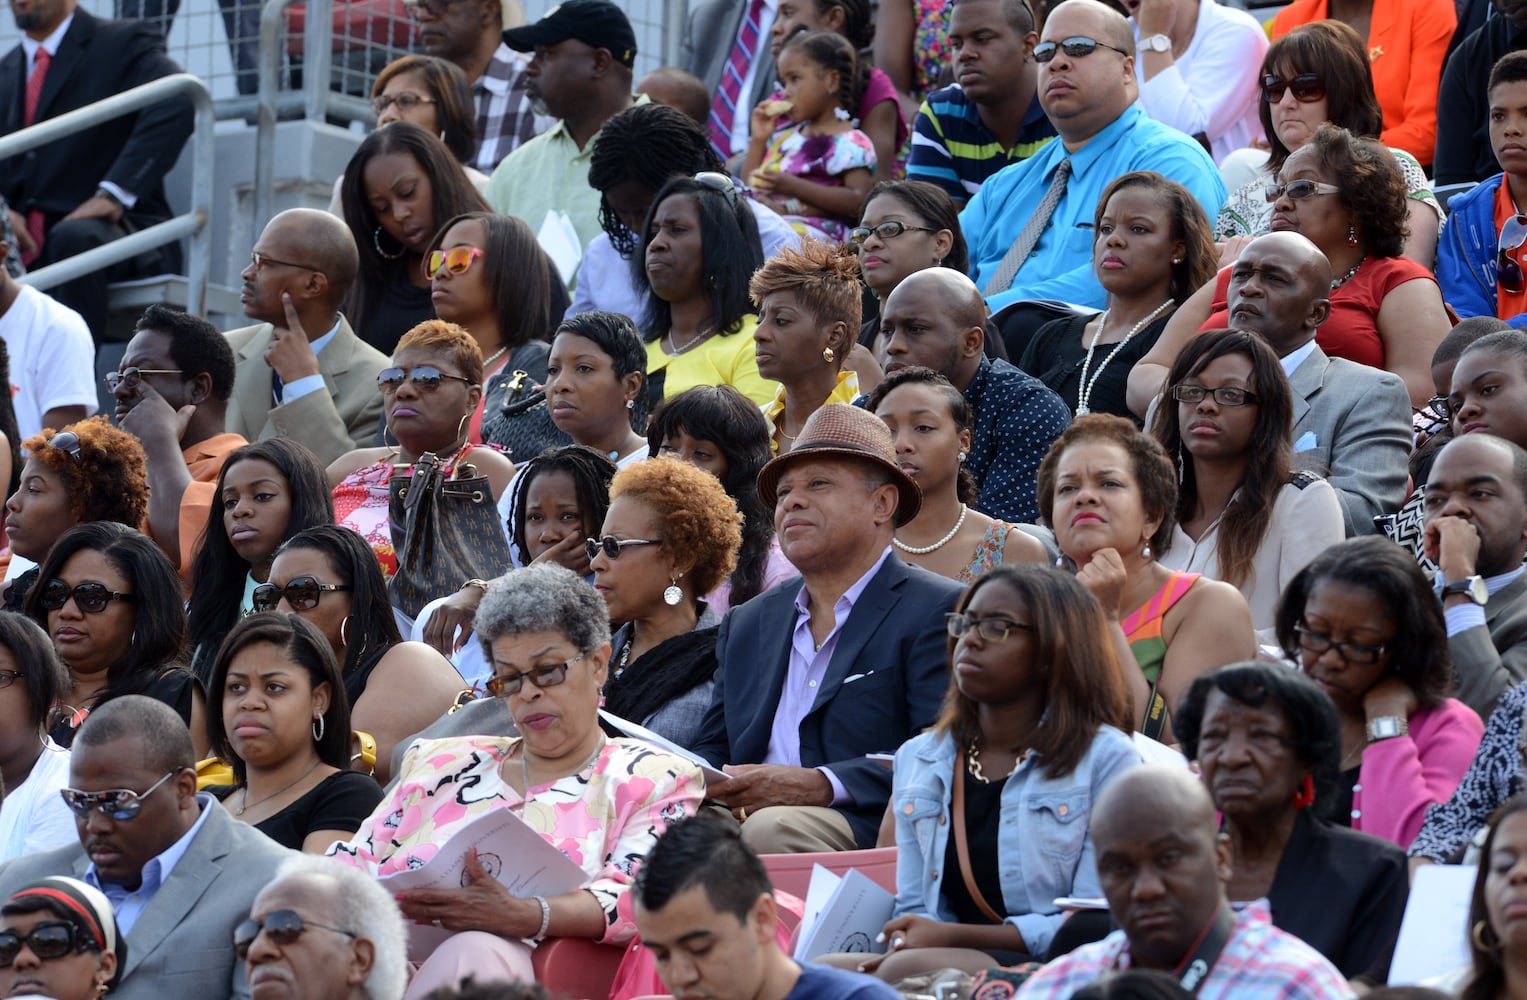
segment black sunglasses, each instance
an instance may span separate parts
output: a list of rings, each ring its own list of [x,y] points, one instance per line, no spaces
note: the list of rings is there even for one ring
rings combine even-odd
[[[1286,91],[1292,91],[1297,102],[1310,103],[1324,99],[1327,95],[1325,83],[1319,75],[1314,73],[1297,74],[1289,80],[1270,74],[1265,75],[1262,82],[1264,102],[1275,105],[1281,101]]]
[[[262,930],[280,947],[286,947],[296,942],[308,928],[327,930],[353,939],[357,938],[357,933],[307,919],[292,910],[277,910],[260,919],[251,918],[239,924],[234,930],[233,941],[236,954],[241,961],[246,960],[250,949]]]
[[[1086,57],[1094,52],[1098,47],[1106,48],[1126,56],[1131,55],[1122,49],[1086,36],[1073,36],[1063,39],[1059,42],[1051,41],[1042,42],[1035,46],[1033,53],[1035,61],[1042,64],[1050,62],[1059,51],[1063,51],[1065,55],[1073,59]]]
[[[77,433],[70,431],[65,431],[56,434],[45,443],[49,446],[68,453],[77,464],[81,461],[81,443]]]
[[[704,171],[694,175],[692,179],[697,183],[710,190],[724,194],[733,208],[737,206],[737,189],[730,176],[723,173],[712,171]]]
[[[24,943],[38,959],[46,961],[60,958],[77,951],[82,952],[94,950],[98,947],[98,942],[81,932],[79,928],[67,921],[50,921],[36,924],[25,936],[12,931],[0,932],[0,968],[8,968],[12,966]]]
[[[606,535],[599,539],[588,538],[585,543],[585,550],[588,561],[592,561],[602,551],[608,559],[618,559],[624,547],[636,545],[652,545],[661,544],[661,540],[645,539],[618,539],[611,535]]]
[[[105,584],[95,581],[87,581],[71,587],[62,580],[52,579],[45,585],[39,602],[46,611],[60,610],[72,597],[81,612],[96,614],[104,611],[112,600],[133,601],[135,595],[108,590]]]
[[[283,587],[268,583],[257,586],[252,593],[252,603],[255,611],[268,611],[275,610],[283,597],[294,611],[306,611],[317,607],[322,592],[344,592],[352,590],[350,585],[323,584],[311,575],[295,577]]]
[[[429,393],[439,389],[445,379],[456,380],[468,385],[474,384],[469,378],[440,371],[437,367],[425,365],[407,369],[400,367],[388,367],[377,374],[377,383],[382,392],[389,395],[396,392],[406,379],[412,383],[420,392]]]
[[[1502,226],[1498,242],[1498,251],[1496,264],[1497,282],[1502,289],[1513,294],[1521,292],[1524,284],[1524,277],[1521,265],[1510,256],[1510,252],[1522,246],[1527,240],[1527,215],[1517,214],[1507,219]]]

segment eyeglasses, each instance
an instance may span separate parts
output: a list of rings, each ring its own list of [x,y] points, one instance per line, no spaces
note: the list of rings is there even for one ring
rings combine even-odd
[[[22,672],[13,670],[0,670],[0,690],[9,687],[18,679],[25,676]]]
[[[129,821],[138,816],[144,800],[172,777],[180,773],[181,769],[176,769],[167,773],[141,794],[128,789],[112,789],[99,792],[86,792],[69,788],[60,789],[60,794],[68,807],[77,817],[83,819],[94,809],[116,821]]]
[[[708,189],[725,195],[733,208],[737,206],[737,189],[730,176],[723,173],[712,171],[703,171],[692,176],[695,182]]]
[[[497,675],[490,678],[483,684],[489,693],[496,697],[503,698],[516,694],[522,689],[524,681],[528,679],[535,688],[544,689],[557,686],[565,682],[570,666],[588,655],[586,650],[564,662],[535,668],[529,671]]]
[[[1339,194],[1341,188],[1337,185],[1305,179],[1300,179],[1281,184],[1269,184],[1264,188],[1266,201],[1270,203],[1275,202],[1285,194],[1292,200],[1303,200],[1319,195]]]
[[[377,382],[382,392],[389,395],[396,392],[406,379],[412,383],[416,389],[423,393],[433,392],[440,388],[444,379],[451,379],[469,385],[475,384],[469,379],[464,377],[443,372],[432,366],[419,366],[414,368],[389,367],[378,373]]]
[[[359,935],[353,932],[307,919],[292,910],[277,910],[260,919],[250,918],[236,926],[233,936],[234,949],[240,961],[247,960],[249,951],[262,929],[279,947],[286,947],[295,943],[307,929],[312,928],[327,930],[354,939]]]
[[[1427,407],[1433,414],[1445,421],[1451,419],[1452,413],[1452,409],[1447,396],[1438,395],[1432,397],[1428,400]]]
[[[962,613],[947,613],[945,616],[947,633],[952,637],[958,638],[973,632],[986,642],[1001,642],[1006,640],[1014,629],[1033,631],[1034,625],[995,617],[976,619]]]
[[[46,442],[48,446],[68,453],[77,464],[81,461],[81,443],[77,433],[70,431],[65,431],[56,434]]]
[[[437,103],[434,98],[428,97],[409,91],[405,91],[394,95],[380,95],[371,99],[371,106],[375,114],[380,117],[389,107],[395,104],[401,112],[406,112],[421,104],[432,104]]]
[[[934,228],[923,226],[910,226],[898,221],[887,221],[872,227],[857,227],[850,230],[848,236],[848,243],[858,249],[872,234],[884,241],[897,237],[910,230],[928,232],[938,232]]]
[[[110,391],[115,392],[120,385],[130,391],[137,388],[143,376],[154,375],[179,375],[183,374],[182,370],[163,370],[143,369],[136,367],[130,367],[118,372],[107,373],[104,377],[105,383]]]
[[[1351,642],[1337,642],[1328,635],[1313,631],[1302,625],[1294,625],[1299,647],[1306,652],[1321,654],[1331,649],[1335,649],[1340,657],[1348,663],[1356,665],[1370,665],[1375,663],[1384,655],[1388,644],[1367,644]]]
[[[276,265],[296,268],[311,271],[315,273],[323,273],[320,269],[302,264],[279,260],[254,250],[251,254],[251,262],[257,272],[267,265]]]
[[[38,959],[46,961],[60,958],[75,952],[92,950],[97,944],[92,938],[85,935],[72,923],[65,921],[48,921],[36,925],[24,936],[12,931],[0,932],[0,968],[8,968],[12,966],[24,943]]]
[[[1042,42],[1035,46],[1033,53],[1035,61],[1042,64],[1050,62],[1059,51],[1063,51],[1065,55],[1073,59],[1086,57],[1094,52],[1098,47],[1106,48],[1126,56],[1130,54],[1124,50],[1092,38],[1084,36],[1074,36],[1063,39],[1059,43],[1052,41]]]
[[[1318,74],[1304,72],[1287,81],[1271,74],[1264,76],[1262,83],[1264,101],[1270,104],[1277,104],[1281,101],[1286,91],[1291,90],[1296,100],[1301,103],[1311,103],[1324,99],[1327,93],[1324,81]]]
[[[446,251],[439,250],[431,251],[428,257],[426,271],[427,277],[434,278],[444,269],[453,274],[461,274],[467,271],[473,262],[484,255],[484,250],[474,246],[458,246]]]
[[[1514,294],[1522,291],[1524,280],[1522,267],[1517,261],[1510,257],[1509,252],[1522,246],[1527,239],[1527,215],[1517,214],[1507,219],[1502,227],[1498,243],[1498,252],[1496,264],[1497,282],[1502,289]]]
[[[313,610],[318,604],[322,592],[344,592],[352,590],[352,586],[320,583],[314,576],[300,576],[291,580],[283,587],[268,583],[257,586],[252,593],[252,604],[256,611],[274,611],[283,597],[294,611]]]
[[[601,551],[608,559],[617,559],[621,554],[621,550],[628,546],[651,545],[661,544],[661,540],[643,539],[636,538],[626,539],[618,539],[611,535],[606,535],[599,539],[588,538],[585,543],[585,552],[588,560],[592,561]]]
[[[1172,398],[1177,401],[1192,404],[1200,403],[1207,397],[1211,397],[1219,406],[1236,407],[1256,402],[1257,396],[1248,390],[1232,386],[1226,386],[1212,389],[1200,385],[1185,383],[1172,387]]]
[[[105,611],[111,600],[134,601],[134,595],[109,590],[103,582],[87,581],[71,587],[62,580],[54,579],[46,583],[39,602],[46,611],[60,610],[72,597],[78,609],[84,613],[96,614]]]

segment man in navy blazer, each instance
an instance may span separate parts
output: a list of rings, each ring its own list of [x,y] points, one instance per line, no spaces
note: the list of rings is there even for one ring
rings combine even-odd
[[[869,756],[889,753],[934,722],[947,686],[945,616],[962,590],[955,582],[899,560],[892,549],[895,528],[916,516],[921,491],[897,464],[890,432],[876,416],[846,404],[827,404],[807,419],[794,450],[775,458],[758,474],[759,493],[773,508],[781,550],[802,573],[729,612],[720,627],[715,691],[696,751],[732,775],[709,789],[742,822],[744,839],[760,854],[872,848],[891,789],[890,765]]]

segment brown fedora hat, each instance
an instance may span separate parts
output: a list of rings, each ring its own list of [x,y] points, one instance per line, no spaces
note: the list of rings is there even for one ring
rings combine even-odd
[[[799,435],[794,449],[771,460],[758,472],[757,483],[761,499],[772,509],[776,506],[778,480],[791,464],[811,458],[850,458],[873,464],[885,472],[898,491],[899,498],[895,519],[896,526],[903,525],[915,517],[920,508],[922,496],[919,487],[900,467],[895,458],[894,441],[886,424],[877,416],[863,409],[845,403],[830,403],[822,406],[808,418]]]

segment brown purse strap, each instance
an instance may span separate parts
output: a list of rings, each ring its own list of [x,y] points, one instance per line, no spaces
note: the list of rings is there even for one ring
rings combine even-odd
[[[956,846],[956,854],[965,887],[970,897],[986,917],[996,924],[1003,924],[1005,919],[992,908],[977,885],[971,869],[964,811],[964,788],[966,780],[966,753],[962,748],[957,756],[952,792],[952,821]]]

